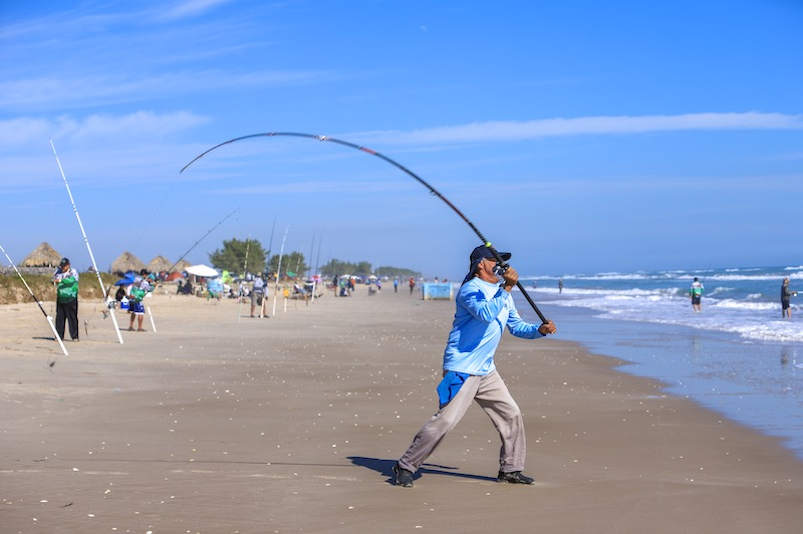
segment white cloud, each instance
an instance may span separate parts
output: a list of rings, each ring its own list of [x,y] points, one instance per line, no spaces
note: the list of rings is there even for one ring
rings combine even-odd
[[[44,119],[32,118],[13,118],[15,119],[0,120],[0,150],[7,150],[13,147],[25,145],[34,140],[39,140],[46,139],[52,130],[50,122]]]
[[[73,136],[82,140],[95,138],[99,139],[109,137],[124,138],[149,137],[153,136],[160,137],[167,134],[188,129],[206,122],[206,118],[187,112],[182,111],[165,114],[158,114],[146,111],[141,111],[120,117],[109,115],[90,115],[80,123],[63,119],[59,121],[61,126],[66,126]]]
[[[320,80],[328,74],[324,72],[308,71],[261,71],[236,74],[209,70],[178,72],[143,78],[134,78],[126,76],[87,76],[70,79],[44,78],[0,82],[0,109],[16,110],[27,108],[40,110],[55,107],[60,109],[84,107],[96,107],[100,105],[151,100],[155,96],[162,98],[172,95],[232,88],[274,87],[309,83]]]
[[[164,114],[159,114],[147,111],[141,111],[121,116],[94,114],[79,119],[66,115],[50,120],[37,118],[23,117],[0,121],[0,151],[18,153],[20,149],[28,149],[32,143],[36,145],[46,142],[47,138],[74,140],[83,143],[89,141],[106,141],[113,143],[137,138],[146,139],[163,138],[165,135],[193,128],[208,121],[206,117],[183,111]]]
[[[803,129],[803,116],[774,113],[747,112],[743,113],[706,113],[675,115],[629,116],[608,116],[546,119],[527,121],[494,121],[416,130],[409,132],[373,132],[369,134],[373,140],[380,139],[384,142],[409,144],[452,143],[465,143],[524,140],[561,136],[588,135],[631,134],[676,131],[735,130],[790,130]]]
[[[187,17],[194,17],[199,15],[222,4],[228,3],[232,0],[188,0],[181,3],[169,10],[159,18],[166,20],[180,19]]]

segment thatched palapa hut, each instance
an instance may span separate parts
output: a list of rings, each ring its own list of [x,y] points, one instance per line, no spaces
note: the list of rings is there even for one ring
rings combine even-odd
[[[146,268],[145,264],[130,252],[126,251],[119,256],[112,264],[112,272],[117,275],[121,276],[130,271],[133,271],[137,273]]]
[[[58,266],[62,257],[57,251],[46,242],[42,242],[39,246],[34,249],[19,265],[22,267],[41,267],[54,268]]]
[[[163,256],[159,255],[153,259],[148,263],[146,268],[151,272],[155,273],[159,273],[168,270],[173,264]]]

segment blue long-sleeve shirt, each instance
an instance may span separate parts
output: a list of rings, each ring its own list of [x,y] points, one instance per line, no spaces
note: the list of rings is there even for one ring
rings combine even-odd
[[[528,323],[522,320],[515,306],[512,296],[497,284],[485,282],[475,277],[462,285],[456,297],[456,314],[444,354],[444,370],[483,376],[495,371],[494,355],[505,327],[515,336],[524,338],[533,339],[544,336],[538,331],[539,325]]]

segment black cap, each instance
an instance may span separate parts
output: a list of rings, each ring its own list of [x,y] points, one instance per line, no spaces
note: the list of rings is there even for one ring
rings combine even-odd
[[[477,267],[482,260],[486,258],[496,259],[490,246],[482,245],[475,248],[470,255],[470,268],[462,283],[464,283],[472,278]],[[511,257],[511,253],[505,252],[503,253],[498,253],[500,258],[504,261],[508,261]]]
[[[65,257],[66,258],[62,258],[59,265],[62,267],[70,264],[70,260],[69,259]]]

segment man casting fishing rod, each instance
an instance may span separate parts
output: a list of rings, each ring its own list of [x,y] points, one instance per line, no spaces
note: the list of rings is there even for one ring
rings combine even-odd
[[[518,281],[518,273],[506,264],[511,254],[499,254],[474,224],[451,202],[425,180],[398,162],[370,148],[327,136],[288,132],[268,132],[235,138],[208,149],[182,168],[180,173],[208,153],[233,142],[260,137],[290,136],[330,142],[362,151],[396,167],[417,181],[440,199],[461,218],[484,243],[472,251],[470,268],[456,299],[457,309],[444,356],[444,378],[439,387],[440,409],[420,431],[407,451],[394,467],[396,485],[407,487],[413,486],[413,475],[445,436],[461,420],[474,398],[492,419],[502,439],[498,481],[519,484],[533,484],[535,480],[522,474],[526,452],[523,418],[519,409],[496,370],[493,359],[505,325],[514,336],[533,339],[557,332],[554,324],[546,319]],[[526,323],[520,317],[510,294],[513,287],[517,287],[541,320],[541,325]],[[411,277],[411,293],[414,284]]]
[[[519,315],[510,292],[518,283],[518,274],[514,268],[499,264],[491,246],[483,245],[474,249],[470,256],[470,267],[456,298],[456,313],[443,358],[444,377],[438,388],[440,406],[438,411],[420,430],[407,450],[394,467],[395,485],[412,488],[414,474],[445,437],[461,421],[474,399],[488,415],[499,433],[502,443],[499,460],[500,464],[497,480],[504,483],[532,485],[535,480],[523,474],[526,454],[526,441],[522,414],[495,367],[494,355],[505,327],[515,336],[530,339],[539,338],[556,332],[556,326],[549,319],[540,325],[526,323]],[[499,253],[498,258],[505,262],[512,256],[508,253]]]

